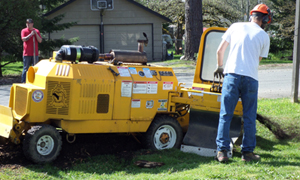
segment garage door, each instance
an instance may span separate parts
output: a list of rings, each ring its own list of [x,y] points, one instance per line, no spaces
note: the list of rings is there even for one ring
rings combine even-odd
[[[65,29],[64,31],[60,31],[57,33],[52,33],[51,35],[51,39],[58,39],[62,37],[66,39],[74,38],[75,37],[79,37],[79,41],[75,42],[74,45],[79,45],[88,46],[90,45],[99,48],[100,45],[99,40],[99,27],[98,25],[82,26],[74,25],[76,26],[73,26],[69,29]]]
[[[144,50],[147,54],[147,58],[148,60],[152,60],[152,26],[149,24],[145,24],[141,25],[104,25],[104,51],[108,53],[111,49],[130,50],[136,50],[138,49],[138,45],[137,40],[140,39],[145,39],[143,35],[143,31],[144,32],[146,33],[149,40],[147,47],[144,47]]]
[[[112,49],[129,50],[137,50],[138,48],[137,39],[145,39],[142,32],[146,33],[149,40],[147,47],[144,47],[144,50],[147,54],[147,60],[153,60],[152,53],[152,27],[150,24],[136,25],[104,25],[104,52],[107,53]],[[99,25],[86,25],[84,26],[76,25],[68,29],[51,34],[51,39],[58,39],[62,38],[68,39],[76,37],[80,37],[78,41],[73,44],[78,45],[89,46],[89,45],[97,47],[100,51],[100,29]]]

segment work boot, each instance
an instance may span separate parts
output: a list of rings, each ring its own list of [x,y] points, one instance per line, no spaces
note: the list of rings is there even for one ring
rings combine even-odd
[[[221,150],[223,151],[218,151],[218,153],[216,157],[215,158],[216,160],[220,162],[224,162],[224,163],[228,161],[227,152],[226,150]]]
[[[252,152],[242,152],[242,161],[248,161],[246,162],[253,161],[259,161],[260,160],[260,156],[255,154]]]

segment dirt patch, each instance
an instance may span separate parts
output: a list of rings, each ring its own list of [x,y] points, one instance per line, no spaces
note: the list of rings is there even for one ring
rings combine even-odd
[[[21,83],[21,75],[5,75],[2,77],[0,77],[0,85],[9,85],[15,83]]]
[[[131,163],[132,158],[134,158],[136,154],[148,154],[153,152],[147,150],[143,150],[141,144],[131,135],[109,134],[95,134],[77,135],[75,142],[71,144],[67,142],[64,135],[62,134],[63,143],[61,153],[53,163],[52,161],[52,165],[57,167],[61,169],[70,169],[74,165],[78,163],[86,161],[88,158],[99,155],[111,154],[115,155],[118,159],[123,160],[126,162]],[[25,158],[22,149],[22,145],[6,144],[0,144],[0,168],[8,168],[15,169],[26,166],[35,164]],[[137,153],[137,151],[141,151],[141,153]]]
[[[281,128],[279,124],[275,122],[273,122],[268,118],[259,114],[257,114],[257,118],[256,119],[262,124],[266,127],[274,134],[277,139],[290,139],[295,137],[295,134],[290,135],[288,134],[282,129]]]

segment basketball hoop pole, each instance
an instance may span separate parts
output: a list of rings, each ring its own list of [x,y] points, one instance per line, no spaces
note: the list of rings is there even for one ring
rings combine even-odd
[[[104,9],[101,9],[100,12],[100,17],[101,21],[100,26],[100,53],[103,54],[104,52],[104,32],[103,17]]]

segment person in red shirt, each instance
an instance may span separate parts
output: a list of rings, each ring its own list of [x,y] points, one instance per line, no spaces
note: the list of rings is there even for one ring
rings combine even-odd
[[[40,34],[39,30],[33,27],[34,24],[32,19],[28,19],[27,18],[26,23],[27,28],[22,29],[21,34],[21,38],[23,42],[23,66],[22,79],[22,83],[25,83],[26,81],[26,74],[30,65],[32,64],[35,65],[38,61],[38,43],[40,43],[42,42],[42,38]]]

